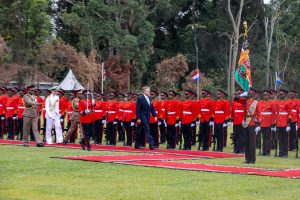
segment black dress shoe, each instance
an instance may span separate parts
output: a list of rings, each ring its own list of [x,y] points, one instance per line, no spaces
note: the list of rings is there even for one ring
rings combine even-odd
[[[28,143],[24,143],[23,146],[25,147],[29,147],[29,144]]]
[[[159,148],[156,146],[150,146],[149,149],[151,150]]]
[[[69,142],[67,140],[63,140],[62,144],[63,143],[65,145]]]
[[[143,148],[139,146],[135,146],[135,149],[141,149]]]
[[[86,150],[91,151],[92,151],[90,147]]]
[[[249,164],[249,161],[245,161],[245,162],[242,163],[244,164]]]
[[[84,151],[85,149],[85,147],[83,142],[81,140],[79,143],[81,146]]]
[[[252,161],[247,164],[256,164],[254,163],[256,162]]]
[[[36,146],[39,147],[44,147],[44,144],[40,143],[37,143]]]

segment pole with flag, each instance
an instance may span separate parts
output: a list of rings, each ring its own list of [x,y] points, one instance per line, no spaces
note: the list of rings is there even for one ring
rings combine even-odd
[[[277,85],[280,87],[283,83],[278,75],[277,71],[276,73],[275,71],[275,92],[277,89]]]
[[[199,69],[195,69],[197,70],[194,70],[192,74],[192,78],[197,82],[197,99],[199,99],[199,94],[200,80],[200,76]]]
[[[248,92],[252,85],[251,69],[249,53],[250,53],[249,47],[249,43],[247,39],[248,35],[248,28],[247,23],[245,20],[243,23],[245,31],[244,36],[244,42],[243,42],[237,69],[236,68],[235,75],[235,80],[245,92]]]

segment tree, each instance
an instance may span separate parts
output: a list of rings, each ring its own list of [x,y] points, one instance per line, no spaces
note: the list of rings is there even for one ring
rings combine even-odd
[[[162,90],[167,89],[171,89],[175,90],[177,89],[179,84],[178,84],[180,79],[185,76],[185,74],[188,70],[188,66],[185,58],[182,54],[178,54],[177,56],[172,58],[163,60],[162,62],[156,65],[156,88],[160,88]]]

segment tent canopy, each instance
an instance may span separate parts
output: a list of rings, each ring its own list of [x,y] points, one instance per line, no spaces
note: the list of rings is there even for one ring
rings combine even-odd
[[[69,91],[72,90],[78,90],[85,89],[77,79],[74,74],[72,70],[70,69],[63,81],[59,84],[58,88]]]

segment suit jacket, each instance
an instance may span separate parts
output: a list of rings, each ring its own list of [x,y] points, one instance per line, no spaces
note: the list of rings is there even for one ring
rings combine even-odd
[[[149,120],[150,118],[150,113],[155,117],[156,117],[156,113],[153,106],[152,100],[149,96],[150,106],[148,103],[144,95],[141,95],[137,100],[136,111],[136,115],[137,119],[141,119],[144,116],[148,117]]]

